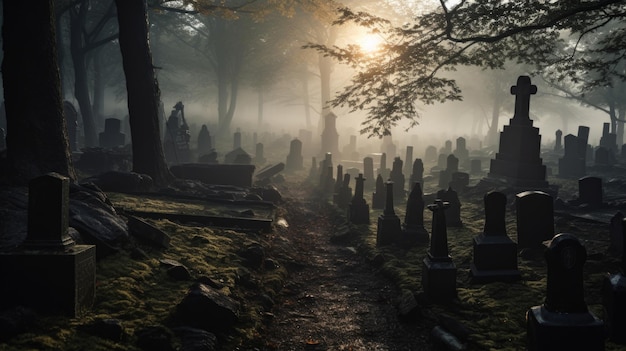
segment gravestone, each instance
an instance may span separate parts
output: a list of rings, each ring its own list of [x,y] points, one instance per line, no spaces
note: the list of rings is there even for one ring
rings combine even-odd
[[[199,156],[201,156],[210,153],[212,150],[212,139],[209,131],[207,126],[203,124],[200,131],[198,135],[197,144],[197,152]]]
[[[343,166],[341,165],[337,165],[337,169],[336,174],[334,186],[333,190],[334,194],[335,194],[339,193],[342,186],[343,176]]]
[[[594,209],[602,207],[603,203],[603,193],[602,178],[590,176],[586,176],[578,180],[578,185],[579,199],[580,203],[588,205],[590,208]]]
[[[624,247],[625,242],[624,235],[626,227],[626,222],[621,212],[618,212],[619,216],[619,223],[615,224],[622,227],[618,230],[614,230],[619,237],[619,242],[620,246],[619,250],[611,250],[620,252],[621,262],[620,272],[607,276],[603,279],[602,292],[602,302],[605,312],[605,322],[608,328],[608,333],[609,339],[618,344],[626,344],[626,333],[623,333],[626,329],[626,257]],[[613,239],[613,228],[611,228],[611,235]],[[613,218],[610,225],[613,227]]]
[[[414,160],[411,173],[410,180],[410,184],[420,183],[421,185],[423,182],[423,176],[424,168],[423,163],[421,159],[418,158]]]
[[[445,210],[448,206],[447,202],[437,199],[434,204],[427,205],[429,210],[433,212],[430,245],[427,256],[423,261],[422,270],[422,286],[427,297],[434,301],[448,301],[456,297],[456,275],[457,269],[448,252],[447,231]]]
[[[426,162],[435,162],[437,159],[437,150],[435,146],[430,145],[425,149],[424,160]]]
[[[265,157],[264,156],[264,144],[262,143],[256,143],[255,151],[254,164],[257,165],[262,165],[266,163],[267,161]]]
[[[460,215],[461,213],[461,204],[458,195],[458,193],[450,187],[446,190],[441,190],[437,192],[437,198],[448,204],[446,212],[446,227],[462,227],[463,225]]]
[[[256,173],[255,178],[260,181],[267,180],[283,171],[285,167],[284,163],[280,162],[280,163],[274,165],[272,164],[269,165],[260,170]]]
[[[252,163],[252,159],[250,155],[246,151],[239,147],[231,151],[225,155],[224,160],[224,164],[230,164],[249,165]]]
[[[72,103],[68,101],[63,101],[63,110],[66,121],[66,123],[70,149],[72,151],[78,151],[78,113]],[[0,150],[4,148],[5,147],[0,147]]]
[[[445,154],[447,155],[452,153],[452,141],[448,140],[446,140],[444,144],[444,148],[443,146],[439,151],[440,154]]]
[[[533,248],[538,248],[543,246],[542,242],[553,238],[554,234],[553,197],[545,192],[537,191],[526,191],[516,194],[516,207],[517,237],[518,249]]]
[[[555,142],[554,151],[556,152],[560,152],[562,149],[562,132],[561,130],[557,130],[555,133]]]
[[[453,153],[458,159],[460,164],[464,167],[468,167],[469,161],[469,151],[466,146],[466,139],[462,137],[460,137],[456,139],[456,147]]]
[[[386,197],[386,192],[384,182],[382,176],[379,174],[376,179],[375,190],[372,196],[372,209],[383,209],[385,205]]]
[[[540,157],[541,137],[538,128],[534,127],[529,115],[530,95],[537,93],[537,87],[531,84],[529,76],[519,76],[516,86],[511,87],[511,94],[515,94],[515,112],[513,117],[500,134],[499,148],[494,159],[491,159],[490,169],[488,177],[503,180],[508,184],[517,187],[524,187],[547,188],[549,184],[546,180],[546,168]]]
[[[398,243],[402,233],[401,225],[399,217],[395,214],[393,200],[394,195],[393,182],[389,181],[385,184],[386,188],[386,197],[385,206],[382,214],[378,217],[377,232],[377,240],[376,242],[378,247]]]
[[[473,238],[473,261],[470,266],[470,270],[473,282],[512,281],[520,279],[521,275],[518,269],[517,258],[517,244],[510,239],[506,232],[506,224],[505,220],[507,199],[505,194],[498,192],[489,192],[484,197],[485,220],[483,233]]]
[[[405,195],[405,191],[404,186],[405,182],[405,178],[402,172],[403,162],[400,157],[395,157],[390,174],[390,179],[394,184],[393,189],[394,187],[394,198],[396,202],[404,200]]]
[[[316,157],[312,157],[312,162],[309,174],[309,179],[312,180],[313,180],[319,177],[318,173]]]
[[[624,235],[624,221],[625,215],[619,210],[615,215],[611,217],[609,224],[609,228],[610,242],[608,250],[609,254],[610,254],[616,257],[622,258],[624,254],[623,249],[624,243],[623,239]]]
[[[338,140],[339,136],[336,129],[336,120],[337,116],[332,112],[327,114],[324,118],[324,128],[322,132],[321,139],[321,148],[322,154],[329,153],[335,155],[339,155],[338,144]],[[339,160],[341,158],[336,158]]]
[[[448,188],[453,173],[458,172],[459,163],[459,159],[453,154],[449,154],[446,158],[446,166],[445,170],[440,171],[439,182],[439,188]]]
[[[348,219],[351,223],[356,224],[370,224],[369,206],[363,196],[364,192],[364,183],[366,179],[363,178],[363,174],[359,174],[359,176],[355,178],[355,192],[353,197],[349,205],[348,212]]]
[[[590,128],[586,126],[578,126],[577,136],[579,139],[578,148],[577,152],[579,156],[585,160],[585,164],[589,160],[591,160],[591,157],[588,157],[590,148],[588,148],[588,139],[589,141]]]
[[[241,133],[239,128],[238,127],[236,131],[233,135],[233,150],[240,148],[242,148],[241,139]]]
[[[121,120],[114,118],[107,118],[105,121],[105,128],[103,132],[99,133],[99,146],[103,148],[113,148],[125,145],[125,135],[121,131]]]
[[[439,154],[437,160],[437,169],[444,170],[446,169],[447,159],[449,155],[447,154]]]
[[[403,237],[400,243],[411,245],[418,243],[425,243],[429,242],[429,234],[424,225],[423,213],[425,205],[421,186],[419,182],[415,182],[411,192],[409,194],[406,207],[404,223],[403,224]]]
[[[378,170],[378,174],[382,176],[384,179],[388,179],[390,174],[390,170],[387,167],[387,155],[386,153],[382,153],[380,157],[380,166]]]
[[[563,233],[554,237],[546,251],[545,255],[547,266],[547,286],[545,303],[539,306],[535,306],[529,309],[526,314],[527,328],[527,350],[604,350],[604,342],[605,334],[604,323],[589,311],[584,300],[583,267],[587,257],[586,249],[574,235]]]
[[[188,126],[184,117],[184,105],[179,101],[174,107],[166,123],[165,133],[163,145],[166,160],[169,163],[181,164],[190,162],[191,156],[189,144],[190,138],[190,131]]]
[[[335,195],[337,196],[336,201],[337,206],[342,209],[347,209],[349,205],[352,198],[352,190],[349,186],[351,176],[347,173],[343,175],[343,181],[338,193]]]
[[[598,146],[595,151],[594,164],[597,166],[609,166],[612,164],[609,150],[602,146]]]
[[[413,147],[411,146],[407,146],[406,148],[406,152],[404,162],[404,166],[403,173],[406,174],[411,174],[411,168],[412,164],[411,163],[413,159]]]
[[[584,148],[584,152],[581,153],[581,145],[585,143],[582,138],[571,134],[569,134],[564,137],[564,156],[558,160],[559,177],[566,178],[578,178],[586,174],[586,166],[585,162],[586,156],[586,147]]]
[[[364,185],[366,189],[372,189],[374,188],[374,184],[373,180],[375,179],[374,175],[374,171],[373,158],[371,157],[365,157],[363,160],[363,171],[365,178],[370,180],[371,181]]]
[[[287,156],[286,165],[286,169],[291,172],[301,170],[303,167],[302,144],[301,140],[295,139],[290,142],[290,146],[289,153]]]
[[[321,173],[320,185],[321,191],[325,194],[334,194],[335,180],[333,177],[333,170],[332,166],[327,166],[329,167],[326,167],[325,171]]]
[[[470,163],[470,174],[475,174],[473,175],[481,174],[482,172],[482,164],[480,159],[472,159]]]
[[[49,173],[29,181],[27,235],[23,244],[15,250],[0,253],[0,277],[3,281],[0,285],[0,309],[17,306],[26,306],[42,313],[63,314],[75,317],[83,313],[91,307],[95,299],[96,265],[95,259],[96,249],[94,245],[76,245],[69,235],[69,178],[56,173]]]
[[[617,135],[614,133],[610,133],[610,123],[603,123],[603,132],[599,142],[599,146],[606,148],[610,154],[613,159],[617,152]]]
[[[449,187],[458,190],[459,194],[465,192],[469,185],[470,177],[471,176],[467,173],[463,172],[455,172],[451,174],[451,179],[449,183]]]

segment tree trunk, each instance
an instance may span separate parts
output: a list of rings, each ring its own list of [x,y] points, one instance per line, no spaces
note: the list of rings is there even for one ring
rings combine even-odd
[[[170,182],[173,178],[166,164],[160,137],[158,117],[159,110],[160,92],[154,70],[149,43],[147,8],[145,0],[115,0],[119,26],[119,40],[126,80],[128,105],[131,131],[133,159],[133,171],[151,176],[156,184],[162,186]]]
[[[63,111],[55,33],[55,14],[53,8],[53,0],[32,2],[22,1],[3,1],[3,26],[2,30],[4,55],[2,65],[4,93],[7,121],[7,174],[10,181],[17,184],[26,184],[32,178],[51,172],[56,172],[76,180],[72,163]]]
[[[104,100],[105,86],[104,79],[102,75],[102,58],[100,49],[96,49],[93,53],[93,66],[94,70],[93,85],[93,103],[92,108],[94,121],[95,125],[103,125],[104,105]]]

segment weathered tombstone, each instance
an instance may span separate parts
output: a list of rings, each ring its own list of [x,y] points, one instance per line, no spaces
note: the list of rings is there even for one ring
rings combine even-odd
[[[413,159],[413,147],[411,146],[407,146],[406,148],[406,152],[404,162],[404,166],[403,173],[406,174],[411,174],[411,162]]]
[[[95,245],[76,245],[68,234],[69,212],[69,178],[56,173],[50,173],[30,181],[29,188],[27,237],[22,246],[12,251],[0,253],[0,276],[3,282],[0,286],[0,308],[20,305],[29,307],[43,313],[64,314],[74,317],[86,311],[94,303],[96,278]]]
[[[507,281],[511,281],[520,279],[521,275],[518,269],[517,258],[517,244],[510,239],[506,232],[506,224],[505,220],[507,199],[505,194],[498,192],[491,192],[484,195],[485,220],[483,233],[473,238],[473,261],[470,266],[472,280],[476,282]]]
[[[380,166],[378,170],[378,174],[382,176],[384,179],[388,179],[390,174],[390,170],[386,167],[387,161],[387,155],[386,153],[382,153],[380,157]]]
[[[189,162],[191,158],[189,143],[190,139],[190,131],[188,126],[184,117],[184,105],[179,101],[174,107],[166,123],[166,128],[163,145],[166,160],[170,163],[180,164]]]
[[[319,176],[318,174],[316,157],[312,157],[312,163],[309,174],[309,179],[311,180],[315,179]]]
[[[465,192],[465,191],[469,185],[469,183],[470,177],[468,173],[462,172],[455,172],[451,174],[451,179],[449,183],[449,187],[456,189],[461,193]]]
[[[527,326],[527,342],[528,350],[604,350],[604,344],[605,332],[604,323],[589,311],[584,300],[583,267],[587,257],[585,248],[575,236],[563,232],[553,238],[545,254],[547,266],[547,286],[545,303],[539,306],[535,306],[529,309],[526,314]]]
[[[439,154],[437,160],[437,165],[436,167],[441,170],[445,170],[446,169],[446,165],[448,154]]]
[[[583,159],[586,163],[588,152],[588,141],[590,132],[590,128],[586,126],[578,126],[577,136],[579,139],[577,152],[579,157]]]
[[[78,138],[77,134],[78,130],[78,113],[72,103],[68,101],[63,101],[63,108],[64,114],[66,121],[70,150],[73,151],[78,151],[78,143],[77,145]],[[1,147],[2,150],[5,147]]]
[[[553,238],[554,234],[553,197],[545,192],[537,191],[526,191],[516,194],[516,201],[517,241],[519,249],[542,247],[542,242]]]
[[[280,163],[273,165],[269,165],[264,168],[260,170],[256,173],[255,178],[260,181],[264,180],[269,179],[283,171],[285,167],[284,163],[280,162]]]
[[[444,147],[441,148],[439,152],[441,154],[445,154],[447,155],[452,153],[452,141],[448,140],[446,140],[444,144]]]
[[[413,163],[412,170],[410,178],[410,184],[420,183],[421,185],[423,182],[423,178],[424,168],[423,163],[421,159],[417,158],[418,159],[415,159]]]
[[[446,227],[462,227],[463,225],[460,215],[461,211],[461,204],[458,195],[458,193],[450,187],[446,190],[441,190],[437,192],[437,198],[440,199],[448,204],[446,214]]]
[[[225,155],[224,159],[224,163],[227,164],[236,164],[247,165],[251,164],[252,159],[250,155],[244,150],[241,148],[236,148]]]
[[[427,206],[429,210],[433,212],[430,245],[427,256],[423,261],[422,270],[422,286],[427,297],[432,300],[437,301],[448,301],[456,297],[456,275],[457,269],[448,252],[447,233],[445,210],[449,205],[438,198],[435,203]]]
[[[365,178],[371,180],[365,186],[366,189],[372,189],[374,184],[373,180],[375,179],[374,175],[374,171],[373,158],[371,157],[365,157],[363,160],[363,171]]]
[[[579,201],[583,204],[585,204],[592,208],[597,208],[602,207],[603,203],[603,193],[602,178],[590,176],[582,177],[578,181]]]
[[[424,225],[423,215],[425,204],[422,195],[423,195],[421,186],[419,182],[415,182],[411,192],[410,193],[407,202],[404,222],[403,225],[403,237],[401,241],[404,244],[412,245],[418,243],[427,243],[429,240],[429,234]]]
[[[560,152],[562,149],[562,132],[561,130],[557,130],[555,133],[555,142],[554,151],[556,152]]]
[[[433,162],[437,160],[437,150],[435,146],[429,145],[425,150],[424,158],[425,162]]]
[[[377,246],[383,246],[398,243],[402,233],[401,225],[399,217],[395,214],[393,202],[393,182],[389,181],[386,184],[386,197],[385,206],[382,214],[378,217],[377,232]]]
[[[537,93],[537,87],[531,84],[530,77],[526,76],[520,76],[517,81],[517,85],[511,87],[511,94],[515,94],[515,112],[513,117],[500,134],[499,150],[494,159],[491,159],[490,170],[488,177],[502,180],[511,185],[518,187],[525,187],[548,188],[548,183],[546,179],[546,166],[542,164],[540,156],[541,136],[538,128],[533,127],[533,122],[529,116],[530,96]]]
[[[385,202],[386,198],[384,182],[382,176],[379,174],[376,179],[375,191],[372,196],[372,208],[375,209],[383,209],[385,205]]]
[[[290,142],[289,154],[287,155],[286,166],[287,171],[297,171],[303,169],[302,143],[299,139],[295,139]]]
[[[594,164],[597,166],[607,166],[611,165],[610,158],[609,150],[603,146],[599,146],[595,151]]]
[[[212,139],[209,131],[207,126],[203,124],[200,131],[198,135],[197,144],[197,151],[199,156],[201,156],[210,153],[212,149]]]
[[[617,250],[612,251],[620,251],[621,263],[620,272],[607,276],[603,279],[602,294],[602,302],[605,312],[605,322],[608,328],[608,336],[613,342],[621,344],[626,344],[626,333],[623,333],[626,329],[626,257],[624,247],[626,240],[624,240],[624,235],[626,228],[626,222],[621,212],[618,212],[620,219],[616,225],[621,225],[621,229],[615,231],[619,233],[619,243],[622,246]],[[611,228],[611,235],[613,239],[613,228]],[[610,225],[613,227],[613,218]]]
[[[107,118],[105,121],[105,128],[103,132],[99,133],[99,146],[103,148],[112,148],[124,145],[125,141],[125,135],[121,131],[121,120],[114,118]]]
[[[333,190],[334,194],[338,194],[340,191],[342,186],[343,176],[343,166],[341,165],[337,165],[337,171],[334,186]]]
[[[404,186],[405,182],[405,178],[402,172],[403,162],[400,157],[395,157],[392,165],[392,169],[390,173],[390,179],[394,184],[393,189],[394,187],[394,199],[396,199],[396,202],[403,200],[405,196],[405,191]]]
[[[349,205],[348,212],[348,219],[351,223],[356,224],[370,224],[369,206],[363,196],[364,192],[364,183],[366,179],[363,178],[363,174],[359,174],[359,176],[355,178],[356,185],[355,186],[355,192],[353,197]]]
[[[614,158],[614,157],[617,152],[617,135],[614,133],[610,133],[610,123],[603,123],[603,131],[602,135],[600,139],[599,146],[606,148],[609,154],[610,154],[610,158]]]
[[[456,139],[456,147],[453,153],[458,159],[460,163],[463,167],[467,167],[468,166],[469,158],[469,151],[466,146],[466,139],[462,137],[460,137]]]
[[[470,173],[475,175],[477,174],[481,174],[482,172],[482,167],[481,160],[479,159],[472,159],[470,163]]]
[[[458,171],[459,159],[453,154],[451,154],[446,157],[446,166],[445,170],[440,171],[439,180],[439,188],[447,188],[451,185],[449,184],[452,178],[452,174]]]
[[[608,250],[610,254],[616,257],[622,258],[624,254],[623,250],[624,242],[623,240],[624,236],[624,221],[625,215],[619,210],[613,217],[611,217],[609,225],[610,243]]]
[[[263,164],[267,161],[264,156],[264,144],[262,143],[256,143],[255,151],[254,164],[258,165],[262,165]]]
[[[343,181],[340,189],[337,195],[336,203],[339,208],[343,209],[347,209],[349,204],[352,197],[352,190],[349,186],[351,176],[347,173],[343,175]]]
[[[241,133],[239,128],[238,127],[236,131],[233,135],[233,149],[235,149],[242,148],[241,139]]]
[[[324,128],[322,132],[321,139],[321,143],[322,153],[330,153],[335,155],[339,155],[338,144],[338,140],[339,136],[336,129],[336,120],[337,116],[332,112],[324,116]]]
[[[586,166],[585,162],[586,156],[586,152],[581,153],[581,147],[580,145],[584,143],[583,138],[569,134],[564,137],[564,156],[558,160],[559,177],[568,178],[578,178],[586,174]]]

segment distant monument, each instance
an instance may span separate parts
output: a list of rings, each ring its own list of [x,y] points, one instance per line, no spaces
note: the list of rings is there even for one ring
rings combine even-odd
[[[501,180],[512,186],[524,187],[547,188],[549,184],[546,180],[546,166],[542,164],[540,156],[541,136],[538,128],[534,127],[529,115],[530,96],[537,93],[537,87],[531,84],[530,76],[519,76],[516,85],[511,87],[511,94],[515,95],[515,113],[508,126],[504,126],[504,130],[500,134],[499,152],[495,155],[495,159],[491,159],[490,170],[488,178]]]
[[[330,153],[334,155],[338,161],[339,160],[338,141],[339,135],[336,129],[336,120],[337,116],[332,112],[324,116],[324,128],[322,132],[321,139],[321,154]]]

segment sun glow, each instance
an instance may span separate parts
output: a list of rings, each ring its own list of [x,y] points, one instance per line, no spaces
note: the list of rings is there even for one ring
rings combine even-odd
[[[359,45],[362,51],[367,54],[371,54],[381,49],[381,46],[383,42],[382,38],[378,35],[372,34],[364,34],[358,39],[356,44]]]

